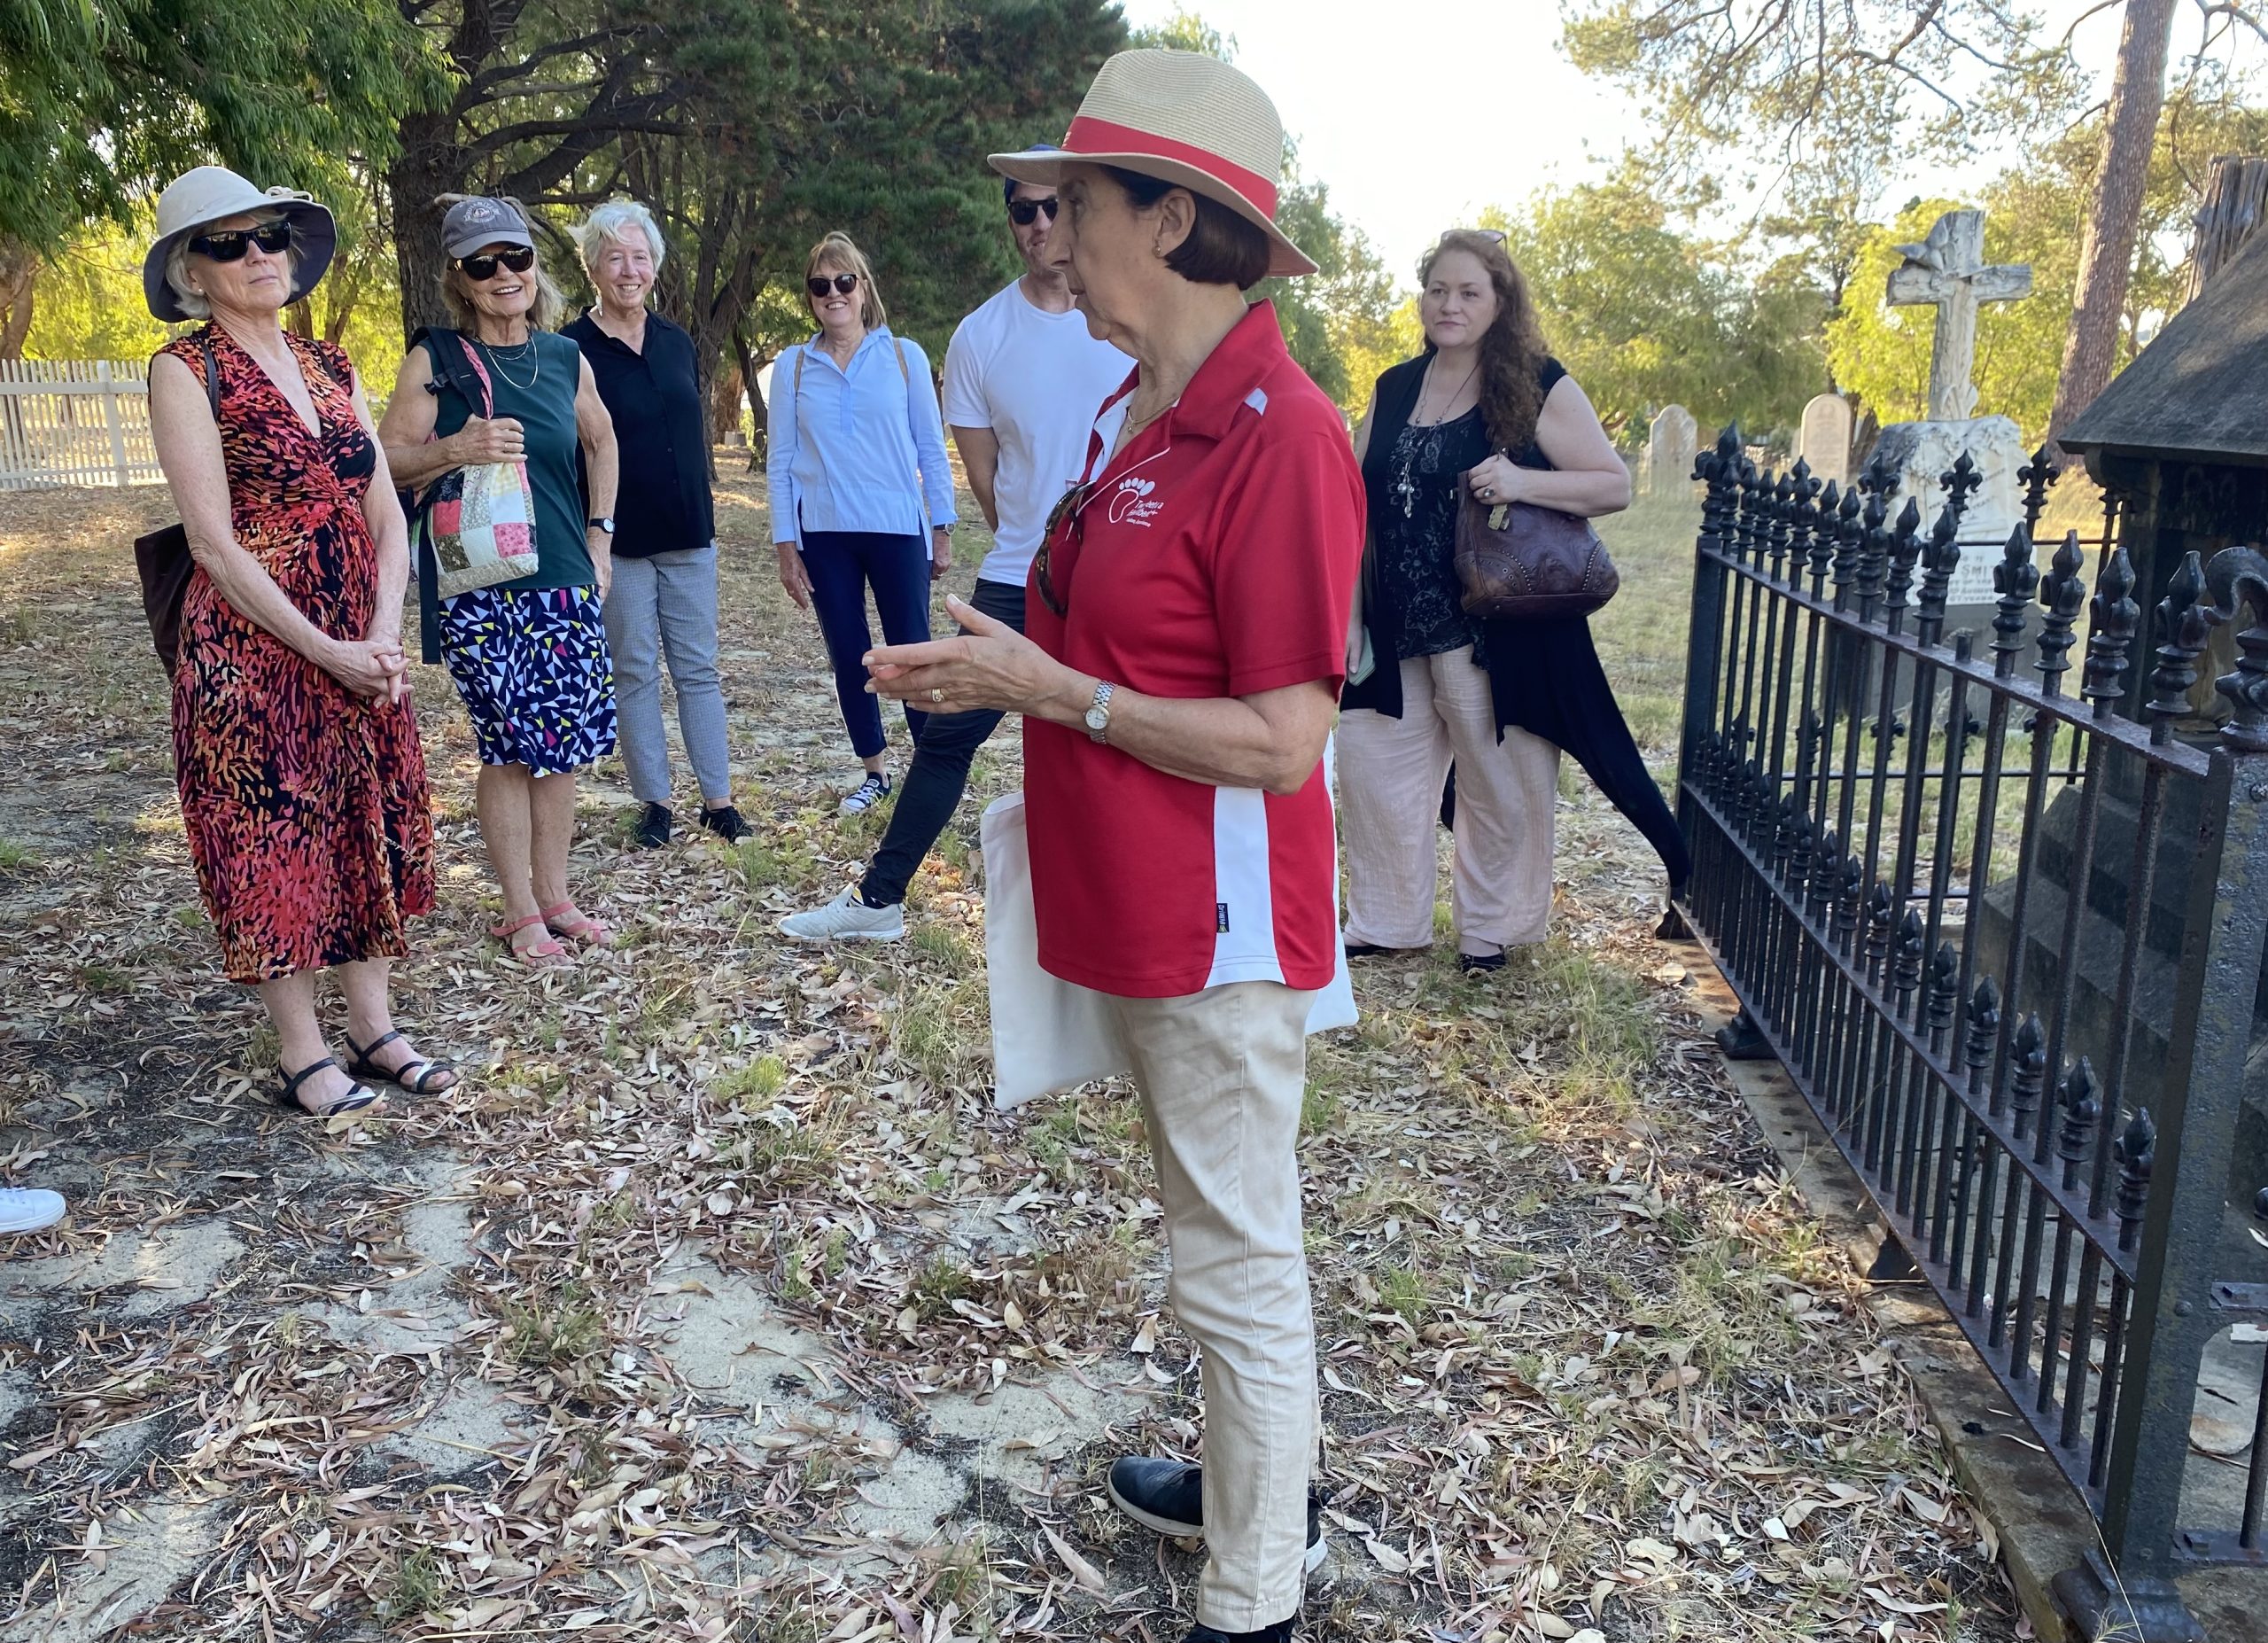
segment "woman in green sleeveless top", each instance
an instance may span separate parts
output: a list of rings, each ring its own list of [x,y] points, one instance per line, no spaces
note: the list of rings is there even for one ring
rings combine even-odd
[[[615,695],[601,608],[609,586],[617,453],[610,420],[576,343],[548,329],[564,305],[541,269],[523,209],[512,199],[455,199],[444,217],[442,289],[459,331],[420,333],[402,363],[381,432],[395,478],[417,489],[464,465],[524,461],[534,501],[538,569],[533,574],[441,602],[442,655],[473,721],[481,764],[477,801],[483,837],[502,899],[503,918],[493,932],[524,962],[541,967],[568,961],[558,937],[589,946],[611,946],[611,931],[577,907],[566,881],[579,771],[616,747]],[[480,382],[484,405],[470,404],[452,380]],[[588,511],[578,472],[579,454],[588,477]]]

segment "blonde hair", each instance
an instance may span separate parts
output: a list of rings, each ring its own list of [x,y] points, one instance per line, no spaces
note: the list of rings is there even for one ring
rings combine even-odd
[[[861,316],[863,324],[871,331],[887,325],[886,308],[866,257],[845,232],[833,230],[813,246],[806,261],[805,281],[817,275],[823,266],[831,265],[858,276],[862,294]],[[807,307],[811,302],[807,285],[804,292]]]
[[[192,320],[203,321],[212,317],[209,299],[188,284],[187,257],[190,254],[189,242],[209,230],[211,223],[202,223],[175,237],[168,250],[163,276],[183,313]],[[298,292],[301,255],[296,241],[286,252],[287,269],[287,306],[295,299],[291,293]],[[229,214],[250,216],[257,227],[288,219],[291,214],[279,208],[265,207]]]
[[[480,313],[470,294],[471,284],[454,265],[457,260],[445,255],[439,275],[440,291],[455,330],[478,335]],[[537,295],[525,317],[532,330],[552,331],[567,307],[564,297],[545,269],[540,247],[532,246],[536,259],[526,277],[533,281]],[[528,229],[531,240],[535,240],[534,219],[522,202],[511,197],[490,196],[514,208]],[[437,197],[433,205],[442,211],[464,199],[478,197],[452,193]]]
[[[574,232],[586,272],[595,272],[598,261],[608,243],[622,244],[628,230],[635,230],[643,235],[656,273],[665,259],[665,248],[659,225],[651,211],[642,203],[628,198],[616,198],[598,206]]]

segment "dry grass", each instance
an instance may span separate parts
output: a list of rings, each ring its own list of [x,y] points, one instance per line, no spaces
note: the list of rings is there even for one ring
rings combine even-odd
[[[11,1170],[72,1192],[74,1220],[13,1259],[141,1251],[106,1288],[43,1278],[0,1312],[0,1380],[13,1465],[0,1485],[0,1570],[35,1637],[59,1593],[81,1593],[152,1513],[173,1513],[175,1560],[140,1592],[141,1635],[188,1638],[943,1639],[1177,1639],[1197,1564],[1114,1519],[1092,1486],[1100,1460],[1130,1445],[1186,1453],[1198,1437],[1192,1353],[1162,1306],[1153,1186],[1135,1105],[1117,1090],[1001,1117],[990,1110],[973,801],[913,891],[916,939],[887,950],[813,954],[774,938],[773,920],[843,883],[877,830],[833,814],[834,784],[851,779],[815,635],[773,586],[757,489],[726,466],[724,652],[750,844],[626,853],[610,830],[629,802],[610,768],[588,790],[578,886],[628,938],[619,954],[536,978],[494,955],[469,807],[470,736],[438,669],[416,679],[441,829],[442,905],[400,980],[402,1017],[474,1069],[466,1094],[329,1132],[260,1105],[253,1004],[219,979],[172,814],[162,694],[141,635],[126,541],[164,510],[157,492],[0,501],[0,1141]],[[1336,1553],[1309,1600],[1309,1639],[2006,1639],[2008,1600],[1920,1410],[1701,1040],[1676,956],[1646,938],[1657,872],[1628,830],[1581,790],[1562,807],[1563,898],[1550,947],[1494,979],[1463,978],[1446,953],[1363,969],[1362,1025],[1317,1047],[1304,1150],[1329,1444],[1324,1485]],[[916,1459],[952,1460],[928,1406],[1004,1384],[1146,1390],[1137,1414],[1091,1421],[1026,1486],[974,1476],[921,1551],[842,1564],[875,1497]],[[1681,561],[1634,532],[1613,536],[1628,590],[1601,624],[1602,645],[1650,749],[1674,736]],[[788,1333],[696,1375],[671,1321],[704,1301]],[[166,1259],[226,1235],[237,1252],[175,1291]],[[1017,780],[1013,736],[979,758],[978,801]]]

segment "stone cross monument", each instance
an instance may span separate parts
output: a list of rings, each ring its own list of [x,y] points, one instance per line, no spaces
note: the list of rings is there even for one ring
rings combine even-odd
[[[1926,417],[1932,422],[1958,422],[1972,417],[1977,395],[1972,380],[1977,312],[1982,303],[2018,300],[2031,294],[2031,269],[2026,265],[1985,266],[1983,255],[1984,211],[1964,208],[1942,214],[1922,244],[1895,246],[1907,260],[1890,277],[1886,300],[1891,306],[1936,306],[1937,311]]]
[[[2019,472],[2028,459],[2018,426],[2007,417],[1972,417],[1977,393],[1972,380],[1977,309],[1983,302],[2016,300],[2031,292],[2031,269],[2022,265],[1987,267],[1983,260],[1984,212],[1964,208],[1942,214],[1922,244],[1898,246],[1907,261],[1889,277],[1886,300],[1892,306],[1936,305],[1937,314],[1926,420],[1884,427],[1868,464],[1886,471],[1898,481],[1898,496],[1918,500],[1927,530],[1945,503],[1939,479],[1965,451],[1974,460],[1979,483],[1963,518],[1959,537],[1962,555],[1949,588],[1945,636],[1969,628],[1983,639],[1995,609],[1992,570],[2023,515]]]

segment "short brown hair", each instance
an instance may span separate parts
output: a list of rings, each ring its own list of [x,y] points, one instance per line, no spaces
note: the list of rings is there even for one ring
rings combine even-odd
[[[1248,290],[1267,276],[1272,248],[1264,230],[1225,205],[1188,189],[1195,204],[1195,217],[1190,233],[1165,259],[1168,268],[1192,283],[1232,284],[1240,291]],[[1180,184],[1115,166],[1099,167],[1120,186],[1138,210],[1148,210]]]
[[[460,260],[444,255],[439,283],[454,329],[478,335],[479,313],[470,296],[470,283],[455,265]],[[531,245],[537,258],[527,276],[535,284],[535,298],[525,316],[532,330],[552,331],[567,307],[563,295],[545,271],[540,248]],[[518,212],[521,221],[531,225],[530,240],[534,240],[533,217],[518,199],[496,196]],[[433,204],[441,211],[471,196],[453,193],[438,196]]]
[[[868,260],[847,234],[840,230],[828,232],[812,248],[806,261],[805,281],[818,274],[822,266],[830,264],[858,276],[862,292],[861,322],[870,331],[887,325],[887,311]]]

